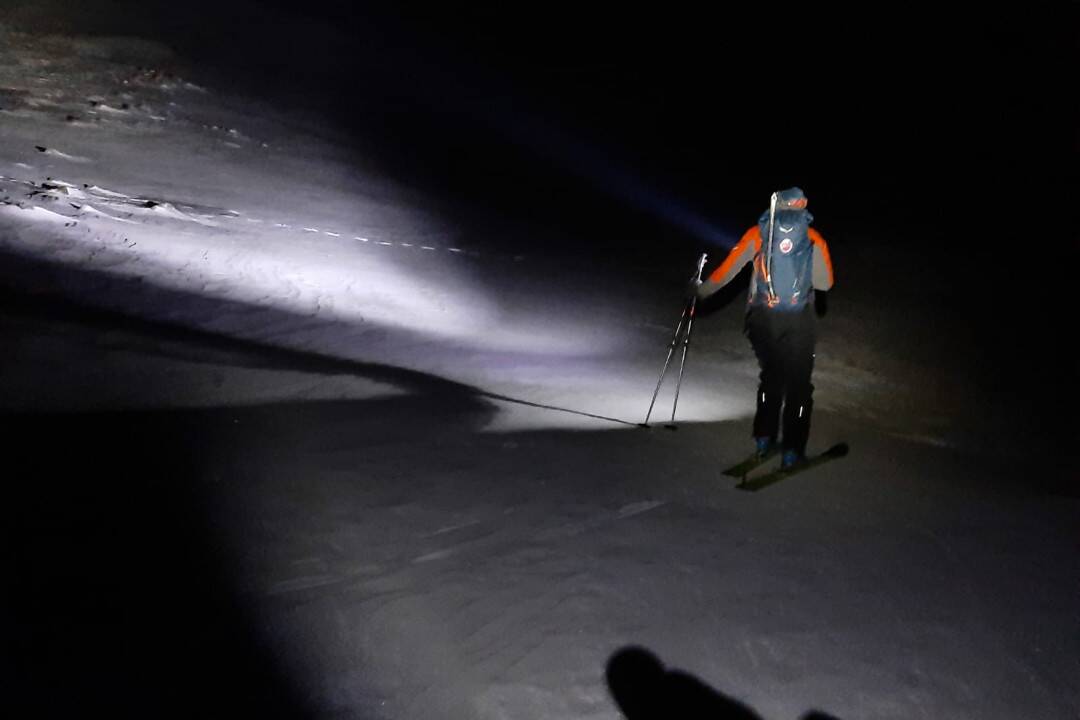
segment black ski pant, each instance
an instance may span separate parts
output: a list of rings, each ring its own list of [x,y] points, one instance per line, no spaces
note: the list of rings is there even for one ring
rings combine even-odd
[[[811,383],[816,339],[816,318],[811,305],[799,311],[775,310],[762,307],[751,307],[746,318],[746,333],[751,343],[760,367],[760,380],[753,430],[754,437],[768,437],[774,439],[781,437],[781,411],[783,415],[781,448],[785,451],[793,450],[804,455],[809,434],[813,387]]]

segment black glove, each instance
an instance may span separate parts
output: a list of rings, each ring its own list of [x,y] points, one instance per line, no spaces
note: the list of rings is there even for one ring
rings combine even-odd
[[[687,303],[700,298],[699,291],[702,281],[695,278],[690,280],[685,289],[684,298]]]

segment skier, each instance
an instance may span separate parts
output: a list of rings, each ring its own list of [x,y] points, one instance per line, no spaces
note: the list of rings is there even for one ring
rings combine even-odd
[[[774,451],[779,437],[783,468],[790,468],[805,460],[812,405],[811,375],[813,369],[817,319],[814,311],[814,290],[828,291],[833,285],[833,269],[827,245],[822,236],[809,225],[814,218],[806,209],[808,201],[801,188],[794,187],[773,194],[769,207],[704,282],[693,280],[689,291],[702,301],[730,282],[748,262],[753,268],[744,327],[761,368],[753,432],[758,456],[763,458]]]

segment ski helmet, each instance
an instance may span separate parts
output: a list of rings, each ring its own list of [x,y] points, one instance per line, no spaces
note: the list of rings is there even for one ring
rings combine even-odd
[[[807,197],[801,188],[794,186],[777,193],[777,206],[783,208],[788,208],[796,206],[804,208],[807,201]]]

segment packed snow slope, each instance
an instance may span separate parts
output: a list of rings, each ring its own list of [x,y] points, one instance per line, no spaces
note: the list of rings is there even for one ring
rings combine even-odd
[[[96,709],[121,717],[216,715],[414,718],[645,718],[650,701],[733,718],[1062,718],[1080,714],[1080,583],[1075,486],[1066,474],[1028,463],[1016,438],[1036,437],[1023,413],[988,396],[976,341],[936,306],[933,286],[917,293],[900,281],[917,263],[888,238],[850,221],[831,237],[838,278],[821,325],[812,451],[846,440],[851,456],[754,494],[738,492],[718,471],[746,454],[757,369],[741,330],[738,288],[699,316],[679,401],[679,431],[638,428],[650,400],[697,250],[688,242],[659,248],[648,263],[575,250],[577,229],[506,220],[482,224],[399,177],[391,179],[311,117],[190,79],[191,65],[157,44],[136,39],[0,30],[0,239],[5,351],[0,393],[9,456],[4,544],[10,560],[14,699],[30,716],[68,716]],[[654,426],[671,413],[671,383],[658,399]]]

